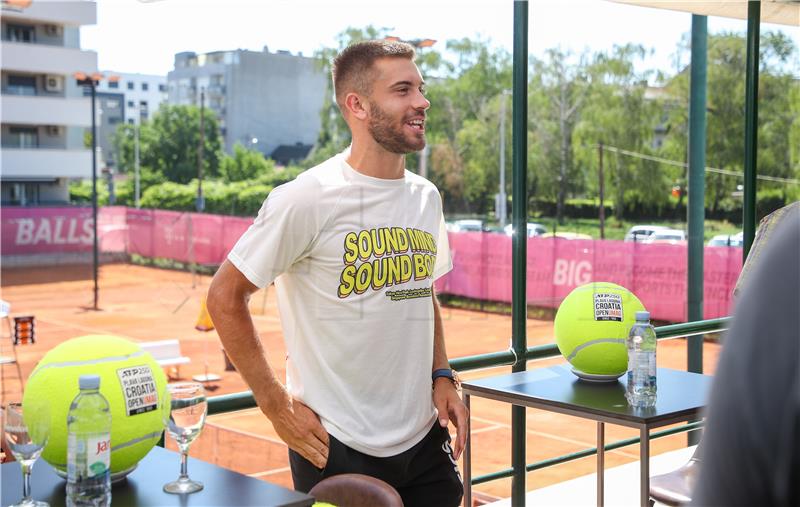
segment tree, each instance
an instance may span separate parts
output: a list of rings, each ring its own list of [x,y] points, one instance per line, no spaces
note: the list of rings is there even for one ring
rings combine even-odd
[[[633,207],[643,203],[647,209],[668,203],[669,195],[666,191],[672,176],[667,169],[647,159],[623,155],[619,149],[647,156],[654,152],[653,141],[655,130],[661,118],[664,106],[661,101],[647,98],[649,72],[636,72],[635,63],[645,58],[648,52],[641,45],[627,44],[622,46],[615,46],[611,52],[596,54],[589,73],[592,77],[592,90],[581,120],[575,131],[577,162],[584,168],[582,172],[590,195],[596,195],[599,187],[597,145],[602,144],[611,149],[606,152],[604,175],[608,173],[608,193],[613,196],[615,217],[619,220],[623,219],[626,206]]]
[[[143,122],[139,128],[140,148],[140,165],[162,174],[170,182],[185,183],[198,176],[198,150],[200,139],[200,108],[196,106],[178,105],[162,105],[150,121]],[[217,121],[214,112],[206,108],[204,116],[203,176],[211,178],[219,174],[219,164],[222,153],[220,135]],[[119,126],[114,137],[115,148],[119,154],[121,170],[132,174],[134,169],[134,125],[125,124]]]
[[[556,211],[558,223],[563,223],[566,195],[568,191],[576,192],[582,189],[583,183],[580,173],[573,163],[573,133],[591,88],[587,58],[584,53],[575,63],[570,63],[572,55],[559,49],[551,49],[546,52],[546,61],[534,60],[533,73],[535,84],[530,89],[539,96],[528,102],[536,105],[530,116],[534,118],[533,129],[540,141],[535,144],[540,148],[544,166],[540,172],[540,178],[549,183],[549,189],[555,190],[557,206]]]
[[[744,170],[744,131],[746,56],[746,41],[743,35],[730,32],[708,36],[707,119],[706,165],[710,167],[739,172]],[[768,32],[762,35],[760,45],[758,143],[758,174],[794,178],[798,176],[797,167],[792,161],[791,133],[798,120],[797,110],[792,108],[792,91],[799,86],[787,67],[798,50],[784,34]],[[671,79],[667,86],[673,101],[681,106],[669,110],[669,133],[663,151],[670,158],[684,161],[687,151],[689,73],[688,68]],[[731,200],[731,194],[741,182],[741,178],[724,174],[706,173],[706,205],[714,214]],[[786,188],[784,184],[759,180],[758,189]],[[678,49],[685,53],[690,50],[687,36]]]
[[[271,159],[266,159],[260,151],[246,149],[242,144],[237,142],[234,146],[234,150],[233,156],[224,155],[220,165],[220,175],[225,182],[231,182],[247,180],[256,178],[262,175],[267,175],[273,173],[275,169],[275,162]]]

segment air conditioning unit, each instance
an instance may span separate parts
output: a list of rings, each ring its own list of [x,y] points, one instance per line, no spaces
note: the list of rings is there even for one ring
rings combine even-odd
[[[59,92],[63,91],[64,87],[64,80],[62,76],[56,75],[45,75],[45,90],[49,92]]]
[[[55,137],[60,136],[61,132],[61,127],[56,125],[49,125],[47,126],[46,127],[46,133],[48,136]]]
[[[44,28],[44,33],[48,36],[56,37],[62,35],[62,27],[58,25],[50,24],[45,24],[43,28]]]

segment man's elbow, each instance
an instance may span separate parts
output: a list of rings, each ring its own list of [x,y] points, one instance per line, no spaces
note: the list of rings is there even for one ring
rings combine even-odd
[[[237,312],[247,308],[249,293],[241,284],[237,282],[236,278],[231,271],[231,267],[223,265],[218,271],[212,281],[208,291],[206,303],[207,309],[213,321],[224,318]]]

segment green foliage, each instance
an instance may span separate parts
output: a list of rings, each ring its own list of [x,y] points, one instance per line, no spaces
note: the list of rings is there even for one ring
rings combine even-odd
[[[223,180],[227,182],[233,182],[253,179],[262,175],[274,173],[275,167],[275,162],[271,159],[265,158],[263,154],[255,150],[248,150],[242,144],[237,142],[234,146],[234,152],[233,156],[224,155],[220,165],[220,174]]]
[[[92,201],[92,180],[82,180],[80,181],[74,181],[70,182],[69,187],[70,202],[74,204],[83,205],[91,205]],[[107,205],[109,196],[107,187],[104,181],[98,178],[97,183],[98,206],[102,206]]]
[[[149,187],[143,194],[141,198],[141,208],[150,208],[181,211],[190,211],[195,209],[195,199],[197,195],[196,185],[193,189],[192,186],[169,181]]]
[[[174,105],[162,104],[151,120],[144,122],[139,128],[140,165],[161,173],[170,181],[178,183],[185,183],[198,176],[198,162],[200,138],[200,108],[196,106]],[[203,119],[204,142],[203,147],[203,178],[212,178],[219,174],[220,159],[222,155],[221,139],[215,114],[210,109],[205,109]],[[121,171],[133,174],[135,155],[135,125],[119,124],[113,140],[115,149],[119,155],[119,166]]]
[[[706,166],[740,172],[744,170],[744,133],[746,50],[745,38],[741,34],[724,33],[709,36],[708,42]],[[797,49],[783,34],[768,32],[762,35],[760,46],[758,144],[758,174],[789,178],[798,178],[798,168],[792,160],[792,129],[798,129],[799,116],[796,96],[798,83],[784,65],[796,57]],[[689,78],[688,67],[667,83],[671,104],[668,115],[668,134],[662,153],[668,158],[683,161],[687,154]],[[741,180],[724,174],[706,173],[706,206],[712,213],[726,209],[726,202]],[[759,189],[784,187],[784,184],[759,181]],[[689,51],[689,42],[685,39],[680,50],[686,55]]]

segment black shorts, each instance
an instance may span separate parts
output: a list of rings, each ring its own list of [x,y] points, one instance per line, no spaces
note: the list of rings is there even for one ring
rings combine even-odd
[[[307,492],[322,479],[338,474],[349,473],[365,474],[383,480],[395,488],[403,499],[405,507],[455,507],[460,505],[463,494],[462,479],[456,462],[453,458],[450,443],[451,439],[447,429],[440,426],[437,419],[432,428],[422,440],[410,449],[398,455],[382,458],[370,456],[350,448],[331,436],[328,462],[324,468],[319,469],[296,452],[289,449],[289,458],[295,490]]]

